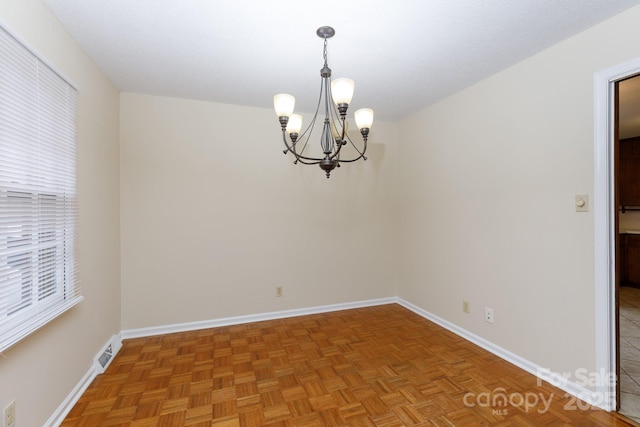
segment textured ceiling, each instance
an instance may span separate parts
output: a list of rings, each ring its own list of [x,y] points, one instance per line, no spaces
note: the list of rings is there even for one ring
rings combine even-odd
[[[620,12],[639,4],[640,0],[332,0],[319,1],[297,0],[44,0],[79,43],[122,91],[134,92],[271,108],[273,95],[282,91],[296,96],[298,111],[314,111],[319,91],[319,71],[322,65],[322,41],[314,32],[322,25],[334,26],[336,33],[328,45],[329,64],[335,77],[350,77],[357,83],[352,107],[372,107],[378,119],[393,120],[402,118]]]

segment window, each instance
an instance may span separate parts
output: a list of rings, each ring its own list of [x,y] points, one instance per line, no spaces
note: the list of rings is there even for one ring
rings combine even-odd
[[[76,187],[76,89],[9,33],[0,26],[0,352],[12,345],[82,300],[76,278],[76,232],[77,212]]]

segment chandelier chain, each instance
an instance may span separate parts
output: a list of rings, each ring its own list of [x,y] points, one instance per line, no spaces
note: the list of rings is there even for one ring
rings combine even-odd
[[[324,62],[324,66],[326,67],[328,66],[327,59],[327,46],[328,42],[326,36],[324,39],[324,48],[323,52]]]

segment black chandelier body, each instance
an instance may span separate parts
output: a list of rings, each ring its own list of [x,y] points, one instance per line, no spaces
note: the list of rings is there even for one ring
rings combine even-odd
[[[342,163],[354,162],[360,159],[367,160],[365,155],[369,131],[373,121],[373,110],[367,108],[359,109],[354,113],[356,124],[360,131],[363,141],[361,145],[356,145],[348,135],[347,111],[353,95],[354,81],[345,78],[331,79],[331,71],[327,63],[327,39],[333,37],[335,30],[329,26],[319,27],[316,33],[319,37],[324,39],[324,48],[323,52],[324,64],[320,71],[321,79],[321,89],[315,113],[310,123],[301,134],[302,118],[299,114],[293,114],[295,103],[295,98],[287,94],[279,94],[274,96],[274,106],[281,125],[283,139],[285,147],[284,154],[291,153],[295,158],[294,164],[301,163],[307,165],[318,165],[325,171],[328,179],[331,172]],[[321,107],[324,111],[324,117],[320,139],[320,146],[323,153],[323,157],[314,157],[305,153],[311,136],[315,127]],[[350,158],[343,158],[342,148],[349,143],[355,150],[355,155]]]

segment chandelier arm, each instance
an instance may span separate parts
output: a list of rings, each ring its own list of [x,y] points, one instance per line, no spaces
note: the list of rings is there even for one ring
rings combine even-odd
[[[353,142],[350,137],[347,136],[347,139],[351,146],[358,152],[359,156],[355,159],[349,161],[354,161],[364,157],[365,151],[366,153],[367,143],[367,139],[363,139],[364,142],[362,151],[359,150],[358,146],[354,143]]]
[[[342,132],[342,137],[340,141],[336,141],[335,145],[334,143],[335,152],[330,156],[331,161],[332,160],[337,158],[338,161],[342,161],[339,158],[340,152],[342,148],[345,144],[344,143],[344,139],[345,135],[348,139],[348,137],[345,130],[346,127],[343,119]],[[335,147],[336,145],[337,147],[336,149]]]
[[[295,149],[296,143],[292,143],[291,145],[287,142],[286,133],[286,129],[282,131],[283,137],[283,141],[286,147],[285,153],[290,152],[293,154],[297,161],[299,161],[303,164],[316,164],[323,159],[309,157],[302,155],[302,150],[299,154]],[[306,142],[305,140],[305,147],[308,140],[308,137]],[[313,162],[309,163],[307,161]],[[304,151],[304,146],[303,149]]]
[[[307,127],[299,137],[300,140],[304,138],[306,134],[306,139],[300,152],[300,156],[304,151],[309,141],[310,136],[313,134],[313,129],[314,129],[320,107],[322,96],[323,85],[321,81],[320,92],[320,96],[318,97],[318,101],[314,115],[311,121]],[[322,160],[319,158],[307,158],[311,160],[317,161]],[[294,155],[298,156],[297,152],[293,151]],[[295,142],[293,145],[295,146]]]
[[[366,160],[367,160],[367,157],[364,156],[364,153],[361,154],[361,155],[353,159],[345,160],[339,160],[340,163],[349,163],[357,161],[361,159]]]
[[[283,129],[282,135],[284,143],[287,148],[284,153],[290,152],[293,154],[297,161],[304,164],[313,165],[317,164],[325,158],[312,157],[304,156],[303,153],[309,141],[310,137],[313,133],[323,97],[323,92],[326,86],[324,77],[321,81],[320,92],[314,115],[309,124],[302,133],[298,136],[298,140],[289,144],[286,137],[286,129]],[[304,142],[302,148],[299,152],[295,148],[304,138]]]
[[[339,155],[343,145],[345,145],[340,142],[336,143],[337,147],[334,153],[330,155],[330,159],[334,160],[337,156],[339,159]]]
[[[358,157],[352,159],[346,160],[339,160],[340,163],[349,163],[354,162],[362,158],[363,160],[367,160],[367,158],[365,155],[367,147],[367,141],[365,138],[362,152],[360,152],[353,142],[350,141],[352,140],[349,140],[354,148],[358,151],[359,155]]]
[[[296,162],[298,162],[307,165],[315,165],[319,164],[321,160],[312,161],[312,162],[300,159],[301,158],[296,158]]]
[[[363,138],[363,148],[361,152],[358,147],[352,140],[348,135],[346,129],[346,117],[344,118],[342,117],[335,106],[335,103],[333,103],[334,108],[332,109],[333,117],[336,119],[340,118],[342,125],[342,136],[341,140],[345,143],[343,144],[338,144],[338,148],[334,154],[330,159],[334,159],[340,163],[347,163],[354,162],[362,158],[362,159],[367,160],[365,154],[367,147],[367,139]],[[358,152],[358,156],[352,159],[344,160],[340,159],[340,152],[342,145],[346,145],[346,141]]]
[[[290,146],[287,141],[286,136],[286,128],[283,127],[282,130],[283,141],[285,145],[286,149],[283,153],[286,155],[288,151],[289,152],[295,153],[295,151],[293,149],[294,143]]]

